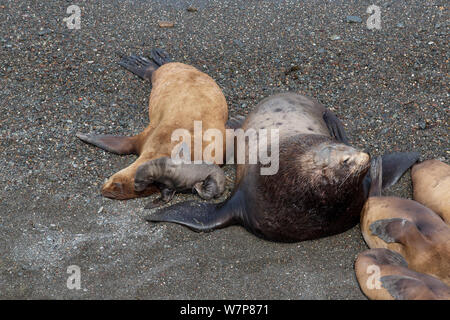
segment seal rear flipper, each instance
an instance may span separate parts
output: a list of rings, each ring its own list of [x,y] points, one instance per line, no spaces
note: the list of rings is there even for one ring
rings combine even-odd
[[[426,284],[422,281],[418,279],[407,276],[399,275],[388,275],[380,278],[383,287],[391,294],[394,299],[399,300],[414,300],[431,299],[435,298],[435,295]]]
[[[155,70],[160,66],[155,62],[144,57],[140,57],[135,55],[130,55],[132,56],[125,57],[117,63],[121,66],[145,80],[151,81],[152,75]]]
[[[138,154],[137,148],[136,146],[137,136],[128,137],[126,136],[102,135],[94,134],[87,134],[77,133],[76,136],[81,140],[85,142],[93,145],[110,152],[122,155],[134,154]]]
[[[180,224],[185,226],[196,232],[208,232],[217,229],[224,228],[231,225],[236,224],[234,220],[232,212],[225,210],[220,210],[217,204],[190,201],[178,203],[160,210],[154,214],[149,215],[145,219],[150,222],[170,222]]]
[[[396,153],[386,154],[382,156],[382,188],[386,189],[395,184],[408,169],[415,163],[419,160],[420,154],[416,152],[402,152]]]
[[[172,61],[172,59],[169,54],[165,51],[157,48],[158,49],[152,49],[150,53],[150,57],[158,66],[162,66],[164,64],[168,63]]]
[[[349,141],[346,134],[343,126],[341,122],[334,113],[327,109],[323,114],[323,119],[325,122],[327,126],[331,136],[337,140],[338,141],[347,145],[349,145]]]

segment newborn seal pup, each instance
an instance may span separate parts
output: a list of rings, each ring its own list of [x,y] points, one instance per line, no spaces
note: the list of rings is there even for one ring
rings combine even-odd
[[[363,237],[370,248],[386,248],[397,252],[403,256],[412,270],[435,276],[450,286],[450,226],[445,223],[442,218],[431,210],[417,202],[412,200],[393,197],[381,197],[381,186],[382,172],[381,159],[377,159],[371,169],[371,174],[374,178],[370,190],[370,195],[362,211],[361,218],[361,226]]]
[[[437,278],[430,275],[417,272],[408,268],[408,265],[404,258],[398,253],[388,249],[378,248],[365,251],[358,255],[355,265],[355,271],[357,279],[362,291],[369,299],[376,300],[450,300],[450,287]]]
[[[169,202],[177,191],[181,192],[188,191],[196,191],[202,199],[208,200],[215,198],[221,195],[225,188],[225,175],[222,169],[218,165],[202,163],[201,164],[189,163],[176,163],[168,156],[148,161],[138,167],[134,181],[136,191],[140,192],[146,189],[150,184],[154,184],[158,185],[161,191],[161,198],[146,206],[147,209]]]
[[[264,165],[260,161],[255,164],[237,164],[235,187],[232,195],[228,200],[220,204],[188,202],[175,204],[147,217],[148,221],[160,222],[164,221],[182,224],[196,231],[209,231],[233,225],[241,225],[258,236],[269,240],[289,242],[318,238],[342,232],[354,226],[359,220],[361,210],[366,198],[370,179],[367,175],[370,164],[369,155],[349,146],[342,124],[333,113],[316,101],[301,95],[290,93],[285,93],[272,96],[261,101],[247,118],[242,127],[246,131],[253,128],[257,133],[261,129],[279,129],[279,157],[274,161],[279,169],[274,175],[261,175],[261,169]],[[417,160],[418,154],[390,154],[383,158],[383,164],[387,169],[386,185],[392,184]],[[245,154],[249,155],[249,147],[247,143]]]
[[[119,62],[120,65],[144,79],[152,82],[152,89],[149,101],[149,115],[151,122],[140,134],[131,137],[77,133],[77,137],[86,142],[111,152],[119,154],[135,154],[139,156],[135,162],[128,167],[114,174],[102,187],[102,194],[107,197],[117,199],[127,199],[149,195],[159,190],[152,184],[142,191],[136,191],[134,187],[134,178],[138,167],[149,160],[171,155],[172,150],[176,147],[178,141],[171,141],[171,136],[175,129],[186,129],[192,136],[190,146],[194,151],[194,121],[201,121],[202,125],[201,135],[208,129],[218,129],[225,137],[225,126],[228,116],[227,103],[221,90],[212,78],[193,67],[185,64],[172,62],[167,53],[160,50],[152,50],[150,59],[134,56],[126,57]],[[215,160],[215,150],[204,159],[198,159],[212,164]],[[203,143],[201,153],[209,146]],[[190,160],[195,160],[193,152]],[[222,151],[225,155],[225,146]]]
[[[440,215],[447,224],[450,224],[450,166],[445,163],[438,160],[427,160],[412,167],[411,173],[413,185],[413,195],[414,199]]]

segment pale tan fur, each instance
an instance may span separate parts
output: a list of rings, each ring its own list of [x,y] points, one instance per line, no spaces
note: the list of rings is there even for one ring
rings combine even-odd
[[[450,284],[450,228],[439,216],[429,209],[412,200],[393,197],[370,197],[366,202],[361,215],[361,228],[364,239],[370,248],[387,248],[399,253],[404,257],[410,268],[416,271],[432,275],[440,279],[447,284]],[[387,243],[371,232],[370,227],[375,221],[395,218],[401,218],[411,222],[417,227],[417,230],[407,231],[409,232],[405,238],[405,243]]]
[[[193,67],[180,63],[167,63],[156,70],[152,77],[153,85],[149,101],[149,108],[150,124],[143,132],[136,137],[136,144],[139,155],[138,159],[128,167],[114,174],[104,185],[102,189],[102,194],[115,199],[128,199],[151,194],[158,190],[154,188],[150,188],[144,192],[138,193],[134,192],[134,178],[137,168],[146,161],[165,156],[171,156],[172,149],[180,142],[171,142],[171,135],[175,129],[187,129],[190,133],[192,138],[191,145],[191,157],[194,158],[194,129],[194,121],[202,121],[202,135],[205,130],[212,128],[217,129],[225,136],[225,126],[228,116],[228,112],[226,100],[221,90],[211,77]],[[203,142],[203,149],[210,143]],[[209,161],[214,159],[203,159]]]
[[[411,175],[413,183],[414,199],[432,210],[442,217],[447,224],[450,224],[450,166],[438,160],[428,160],[414,166],[413,166]]]
[[[394,300],[394,298],[383,285],[381,279],[386,276],[398,276],[418,280],[416,287],[404,287],[404,295],[409,295],[408,299],[421,300],[446,300],[450,299],[450,289],[443,283],[437,279],[433,279],[426,275],[414,271],[398,263],[393,263],[389,261],[383,261],[383,256],[389,255],[388,250],[380,249],[371,249],[359,254],[355,263],[355,271],[357,279],[361,289],[366,296],[373,300]]]

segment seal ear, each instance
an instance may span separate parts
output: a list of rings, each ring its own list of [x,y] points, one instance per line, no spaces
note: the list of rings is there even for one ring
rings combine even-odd
[[[134,154],[138,154],[136,143],[137,141],[136,136],[131,137],[123,136],[106,135],[88,134],[77,133],[76,136],[81,140],[85,142],[93,145],[110,152],[122,155]]]

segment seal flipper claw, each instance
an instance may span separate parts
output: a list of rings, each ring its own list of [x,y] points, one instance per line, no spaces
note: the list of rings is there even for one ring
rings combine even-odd
[[[76,133],[76,136],[81,140],[85,142],[96,146],[109,152],[110,152],[122,155],[137,154],[136,141],[136,136],[131,137],[125,136],[104,135]]]
[[[144,57],[140,57],[135,55],[130,55],[132,56],[122,58],[122,60],[118,62],[118,64],[141,78],[145,80],[151,81],[152,74],[159,66],[158,64]]]
[[[171,62],[172,60],[168,53],[165,51],[161,49],[152,49],[150,53],[150,56],[153,61],[159,66],[161,66],[164,64]]]
[[[336,116],[334,113],[327,109],[323,114],[323,119],[325,122],[327,126],[331,136],[335,138],[338,141],[343,143],[347,145],[349,145],[349,141],[347,137],[343,126],[341,122]]]
[[[415,163],[419,160],[420,154],[416,152],[400,152],[396,153],[386,154],[382,156],[382,188],[386,189],[395,184],[408,169]]]

